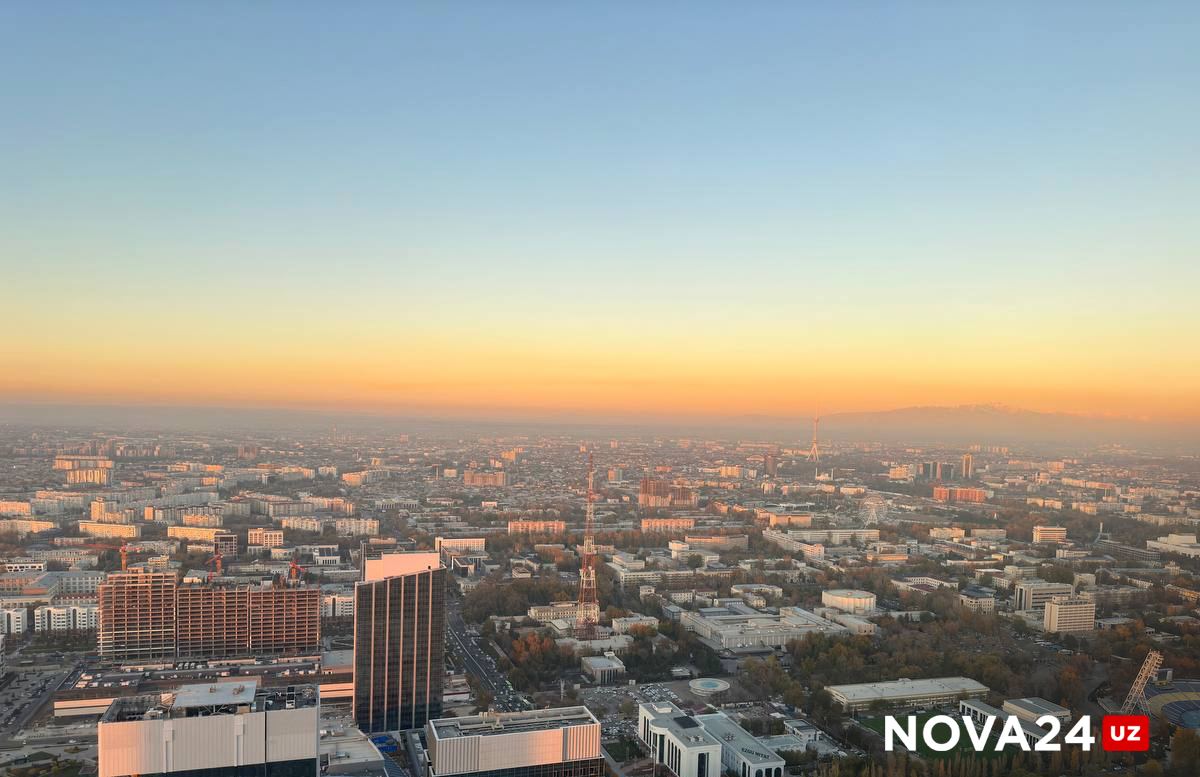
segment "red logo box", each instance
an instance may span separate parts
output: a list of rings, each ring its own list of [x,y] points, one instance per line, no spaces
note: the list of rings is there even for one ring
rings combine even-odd
[[[1150,722],[1148,717],[1143,715],[1105,715],[1102,722],[1102,746],[1105,751],[1131,751],[1136,752],[1145,751],[1149,749]]]

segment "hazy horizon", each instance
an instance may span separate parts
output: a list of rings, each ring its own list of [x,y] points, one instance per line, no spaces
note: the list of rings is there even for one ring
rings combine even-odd
[[[88,405],[0,402],[0,425],[74,429],[133,435],[167,431],[222,432],[232,434],[267,434],[291,431],[338,431],[344,433],[411,433],[436,436],[477,435],[519,436],[546,433],[558,433],[586,437],[700,437],[757,439],[806,446],[811,437],[811,417],[614,415],[594,414],[504,414],[480,411],[454,413],[374,412],[311,408],[186,406],[164,404]],[[1052,414],[995,406],[897,408],[886,411],[830,414],[821,418],[820,439],[841,442],[908,442],[916,444],[1011,444],[1027,448],[1067,450],[1114,444],[1194,455],[1200,442],[1200,425],[1165,424],[1136,419]]]

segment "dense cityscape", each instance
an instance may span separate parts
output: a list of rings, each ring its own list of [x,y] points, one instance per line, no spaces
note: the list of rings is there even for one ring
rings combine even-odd
[[[679,777],[855,774],[859,764],[891,774],[983,774],[995,762],[1016,773],[1104,773],[1131,766],[1134,756],[1100,752],[1012,753],[984,762],[977,753],[881,752],[881,715],[901,710],[1023,717],[1102,715],[1133,701],[1155,721],[1155,746],[1137,759],[1144,773],[1194,773],[1200,754],[1200,541],[1200,467],[1195,460],[1111,446],[1032,455],[1017,445],[912,445],[824,440],[816,418],[808,440],[597,437],[570,432],[479,437],[463,427],[442,435],[324,430],[261,434],[5,426],[0,432],[1,629],[4,642],[3,762],[15,776],[46,762],[108,777],[150,773],[439,775],[527,773],[643,776],[663,764]]]

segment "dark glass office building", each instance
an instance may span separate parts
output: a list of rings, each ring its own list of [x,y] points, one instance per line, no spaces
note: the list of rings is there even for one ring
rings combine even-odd
[[[421,728],[429,720],[441,716],[444,671],[446,570],[439,566],[357,583],[355,590],[354,663],[354,715],[357,725],[367,733]]]

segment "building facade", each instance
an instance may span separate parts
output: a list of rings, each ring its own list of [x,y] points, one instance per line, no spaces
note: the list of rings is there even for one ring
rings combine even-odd
[[[380,558],[364,560],[364,580],[355,585],[354,628],[354,691],[353,710],[355,721],[364,732],[418,729],[441,714],[444,671],[446,571],[436,552],[384,553]]]
[[[97,727],[99,777],[314,777],[319,774],[319,700],[316,686],[293,686],[259,689],[256,678],[237,682],[183,686],[173,693],[117,698],[104,714]]]
[[[601,725],[585,706],[506,713],[487,713],[471,716],[430,720],[425,724],[429,777],[455,777],[461,775],[475,777],[603,777],[604,763],[600,749]]]

